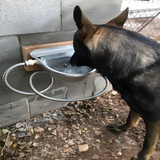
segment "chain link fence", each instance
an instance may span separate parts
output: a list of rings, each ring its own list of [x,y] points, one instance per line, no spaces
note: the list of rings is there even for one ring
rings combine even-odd
[[[122,11],[126,8],[129,7],[129,12],[128,19],[124,25],[124,28],[132,30],[140,33],[146,36],[156,40],[159,42],[160,42],[160,0],[123,0],[122,3],[121,11]]]

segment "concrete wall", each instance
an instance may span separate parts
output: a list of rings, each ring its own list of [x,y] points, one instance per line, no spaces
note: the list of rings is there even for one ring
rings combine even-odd
[[[22,54],[22,46],[56,42],[72,40],[75,32],[76,28],[75,24],[73,20],[73,10],[76,5],[80,6],[82,10],[91,21],[96,24],[100,24],[108,22],[111,19],[115,17],[120,13],[121,3],[122,0],[117,1],[117,0],[80,0],[17,0],[0,0],[0,64],[0,94],[1,92],[0,100],[1,108],[7,105],[13,105],[9,103],[18,102],[22,105],[23,100],[20,100],[27,97],[10,91],[12,90],[8,89],[2,80],[2,76],[6,69],[11,66],[15,64],[23,61]],[[27,78],[31,74],[27,72],[20,66],[12,75],[11,80],[11,84],[17,88],[22,87],[23,90],[28,90],[29,87]],[[57,82],[57,88],[66,86],[66,84],[61,85],[60,86],[61,82]],[[57,102],[55,106],[58,106]]]

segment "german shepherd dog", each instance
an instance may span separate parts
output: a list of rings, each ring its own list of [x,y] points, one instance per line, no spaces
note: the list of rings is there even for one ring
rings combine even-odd
[[[116,90],[121,94],[122,98],[126,101],[130,108],[130,112],[125,124],[121,126],[111,125],[106,128],[114,132],[122,132],[132,128],[136,126],[140,119],[143,118],[146,128],[146,133],[144,142],[142,150],[138,154],[138,155],[131,158],[131,160],[149,160],[152,153],[155,149],[156,144],[158,140],[160,131],[160,44],[155,41],[140,34],[129,30],[123,29],[123,25],[127,19],[128,15],[128,8],[122,12],[119,16],[113,19],[107,23],[103,25],[93,25],[88,19],[82,12],[79,6],[76,6],[74,10],[73,15],[75,22],[79,30],[75,33],[73,43],[75,52],[71,58],[69,62],[73,65],[80,66],[85,65],[94,68],[96,68],[99,73],[108,78],[112,85],[114,90]]]

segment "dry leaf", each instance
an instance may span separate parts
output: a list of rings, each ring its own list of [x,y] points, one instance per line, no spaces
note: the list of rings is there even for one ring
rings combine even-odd
[[[34,131],[32,127],[30,130],[33,135],[34,133]]]
[[[31,136],[31,133],[29,131],[26,136]]]
[[[65,151],[64,149],[64,153],[69,153],[70,151],[70,149],[66,149]]]
[[[40,127],[38,127],[34,128],[34,131],[37,132],[43,132],[44,130],[44,129]]]
[[[23,148],[30,147],[32,144],[32,142],[18,142],[18,143],[20,146],[21,144],[20,149],[25,149]]]
[[[50,123],[55,124],[57,122],[55,120],[51,120]]]
[[[36,135],[35,138],[36,139],[40,138],[42,136],[40,135]]]
[[[35,147],[40,146],[40,144],[38,143],[33,143],[34,148]]]
[[[16,148],[17,147],[17,143],[13,144],[13,147]]]
[[[43,135],[43,137],[50,138],[54,137],[52,136],[54,135]]]
[[[8,139],[5,145],[9,148],[12,146],[13,142],[12,142],[10,137],[8,137]]]
[[[20,152],[19,155],[20,158],[22,158],[26,155],[22,152]]]
[[[50,148],[50,145],[48,144],[44,145],[49,148]]]
[[[89,148],[88,144],[83,144],[85,145],[81,145],[77,146],[79,147],[79,152],[83,152],[88,150]]]
[[[32,151],[32,149],[30,148],[26,148],[26,149],[22,151],[27,152],[28,152],[28,153]]]
[[[103,131],[95,131],[95,133],[97,136],[103,133],[101,132]]]
[[[50,133],[56,136],[57,134],[56,128],[54,131],[53,129],[53,132]]]
[[[3,129],[2,132],[4,134],[8,133],[10,131],[7,129]]]

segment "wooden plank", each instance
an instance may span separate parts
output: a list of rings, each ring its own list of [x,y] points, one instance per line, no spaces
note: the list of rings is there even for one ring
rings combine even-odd
[[[72,45],[73,43],[73,41],[65,41],[67,42],[62,42],[50,43],[46,44],[34,45],[26,46],[22,46],[23,60],[26,61],[30,59],[34,59],[30,56],[30,52],[36,49],[40,49],[45,48],[59,46],[68,45]],[[42,69],[40,65],[35,65],[33,66],[24,66],[25,70],[29,71],[40,70]]]

